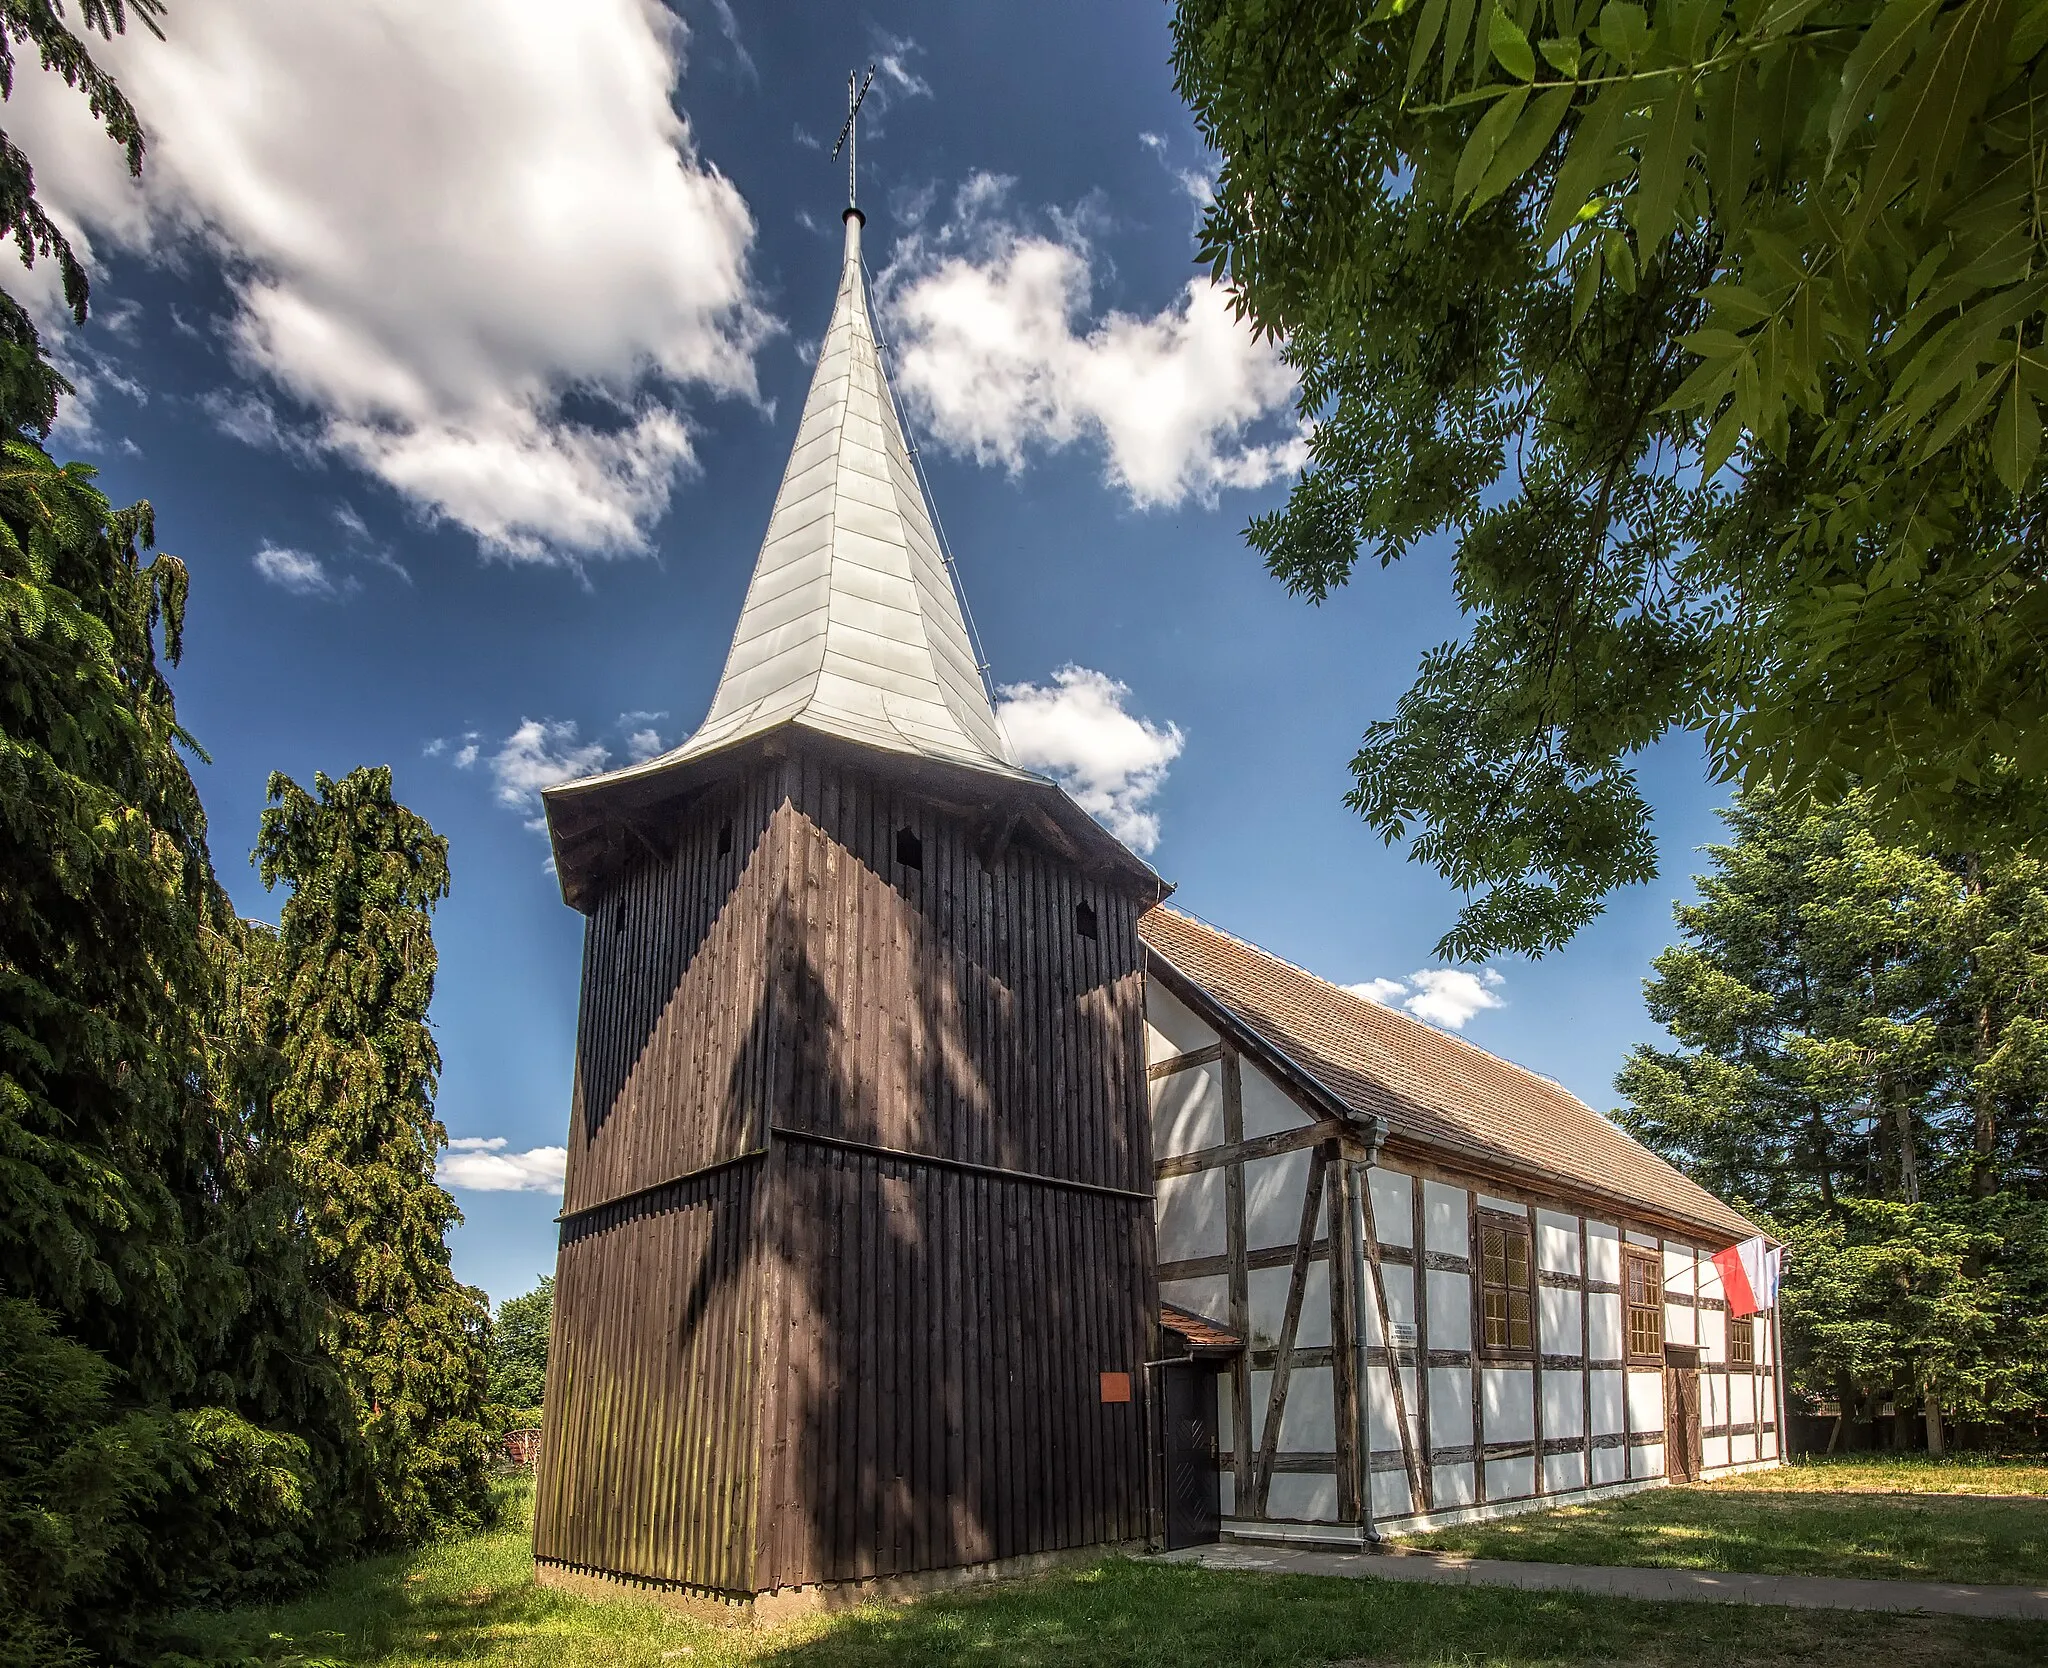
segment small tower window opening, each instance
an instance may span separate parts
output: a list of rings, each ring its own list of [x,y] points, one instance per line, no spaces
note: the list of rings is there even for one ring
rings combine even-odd
[[[625,901],[621,898],[616,907],[614,929],[616,934],[624,934],[627,924],[627,907]]]
[[[733,824],[728,820],[720,827],[716,847],[716,855],[721,858],[731,854],[733,843]]]
[[[1749,1318],[1731,1318],[1728,1324],[1728,1360],[1731,1365],[1753,1366],[1755,1362],[1755,1345],[1754,1322]]]
[[[1084,900],[1076,904],[1074,914],[1075,931],[1081,936],[1092,941],[1098,939],[1098,926],[1096,913],[1092,905]]]
[[[906,868],[922,871],[922,843],[920,837],[909,827],[900,827],[896,834],[896,857],[899,864]]]

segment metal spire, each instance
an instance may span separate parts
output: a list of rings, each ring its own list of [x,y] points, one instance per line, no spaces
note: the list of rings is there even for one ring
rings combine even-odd
[[[849,72],[847,87],[848,93],[848,113],[831,156],[836,159],[842,147],[848,151],[848,208],[857,208],[857,114],[876,73],[876,66],[871,64],[864,79],[859,79],[856,88],[857,72]]]

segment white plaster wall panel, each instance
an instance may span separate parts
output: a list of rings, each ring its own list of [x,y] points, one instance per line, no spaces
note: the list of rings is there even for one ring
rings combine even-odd
[[[1716,1372],[1702,1372],[1699,1377],[1700,1404],[1700,1419],[1703,1426],[1712,1426],[1726,1423],[1729,1394],[1727,1375]]]
[[[1148,1064],[1155,1063],[1219,1043],[1219,1034],[1155,979],[1147,979],[1145,987],[1145,1000],[1147,1020]]]
[[[1744,1374],[1732,1374],[1729,1385],[1729,1407],[1726,1422],[1734,1424],[1754,1423],[1756,1419],[1756,1381],[1752,1376]]]
[[[1157,1256],[1162,1264],[1224,1254],[1228,1244],[1224,1171],[1220,1167],[1180,1177],[1161,1179],[1156,1185]]]
[[[1554,1494],[1586,1487],[1586,1454],[1581,1452],[1546,1455],[1544,1462],[1545,1488]]]
[[[1400,1443],[1390,1374],[1385,1362],[1370,1362],[1367,1368],[1368,1415],[1372,1433],[1372,1446],[1377,1450],[1398,1450]],[[1421,1408],[1418,1400],[1415,1369],[1405,1366],[1401,1370],[1402,1397],[1408,1416],[1410,1446],[1419,1453]]]
[[[1777,1432],[1773,1430],[1761,1434],[1758,1450],[1760,1458],[1775,1458],[1778,1454]]]
[[[1413,1503],[1409,1481],[1404,1469],[1397,1468],[1390,1470],[1374,1470],[1371,1481],[1372,1508],[1376,1518],[1384,1519],[1408,1516],[1416,1509]]]
[[[1466,1190],[1426,1179],[1424,1186],[1425,1249],[1467,1256],[1471,1247]]]
[[[1244,1164],[1243,1168],[1248,1247],[1254,1250],[1297,1242],[1312,1153],[1305,1148]],[[1316,1233],[1321,1236],[1327,1217],[1327,1193],[1318,1210]]]
[[[1725,1436],[1708,1436],[1702,1438],[1702,1467],[1708,1469],[1730,1465],[1730,1439]]]
[[[1659,1251],[1662,1241],[1656,1236],[1645,1234],[1635,1230],[1629,1230],[1626,1235],[1627,1242],[1640,1248]]]
[[[1545,1439],[1576,1438],[1583,1436],[1585,1382],[1583,1372],[1547,1370],[1542,1373],[1543,1428]]]
[[[1726,1294],[1718,1267],[1704,1251],[1698,1264],[1697,1279],[1697,1295],[1706,1299],[1724,1299]]]
[[[1291,1267],[1249,1270],[1248,1291],[1253,1348],[1272,1348],[1278,1346],[1292,1275]],[[1329,1268],[1327,1260],[1317,1259],[1309,1264],[1304,1283],[1304,1297],[1297,1324],[1295,1347],[1299,1349],[1327,1347],[1331,1342],[1330,1321]]]
[[[1256,1370],[1249,1374],[1249,1407],[1250,1439],[1255,1453],[1262,1445],[1265,1416],[1269,1405],[1272,1375],[1269,1370]]]
[[[1385,1291],[1385,1299],[1389,1320],[1396,1326],[1415,1323],[1413,1272],[1410,1268],[1383,1263],[1380,1272]],[[1366,1290],[1365,1340],[1368,1345],[1383,1346],[1387,1341],[1381,1334],[1378,1303],[1374,1301],[1371,1288],[1372,1270],[1365,1270]]]
[[[1689,1247],[1667,1245],[1663,1253],[1663,1269],[1666,1293],[1695,1296],[1695,1252]]]
[[[1304,1127],[1313,1121],[1280,1086],[1248,1059],[1240,1059],[1240,1095],[1245,1137],[1252,1138]]]
[[[1276,1472],[1269,1480],[1267,1506],[1268,1518],[1304,1521],[1334,1521],[1337,1515],[1337,1480],[1334,1474]]]
[[[1479,1208],[1490,1210],[1510,1216],[1526,1218],[1529,1208],[1523,1203],[1487,1195],[1482,1192],[1478,1196],[1477,1201]]]
[[[1743,1463],[1755,1460],[1758,1456],[1756,1435],[1752,1433],[1737,1433],[1728,1438],[1730,1463]]]
[[[1664,1424],[1664,1380],[1661,1372],[1645,1371],[1626,1373],[1630,1428],[1635,1432],[1662,1431]]]
[[[1537,1247],[1539,1268],[1544,1271],[1577,1276],[1580,1270],[1579,1222],[1576,1217],[1539,1209],[1537,1213]]]
[[[1581,1295],[1578,1291],[1551,1287],[1541,1287],[1538,1292],[1539,1306],[1540,1348],[1542,1353],[1580,1357],[1582,1349],[1581,1322]]]
[[[1326,1367],[1295,1367],[1289,1375],[1287,1401],[1283,1411],[1277,1452],[1332,1452],[1336,1445],[1332,1368]]]
[[[1380,1244],[1413,1247],[1413,1191],[1411,1178],[1398,1172],[1375,1168],[1368,1172],[1377,1237]]]
[[[1431,1367],[1428,1372],[1430,1432],[1433,1447],[1437,1450],[1468,1447],[1473,1439],[1470,1369],[1463,1367]]]
[[[1226,1518],[1233,1517],[1236,1511],[1235,1488],[1235,1476],[1233,1471],[1226,1467],[1220,1472],[1219,1485],[1221,1515]]]
[[[1689,1305],[1668,1302],[1665,1306],[1665,1338],[1668,1343],[1683,1345],[1693,1345],[1696,1341],[1697,1312]]]
[[[1227,1276],[1217,1275],[1162,1283],[1160,1289],[1162,1299],[1227,1327],[1229,1323],[1229,1286]]]
[[[1433,1503],[1437,1510],[1473,1505],[1476,1499],[1473,1468],[1469,1462],[1435,1467],[1432,1476]]]
[[[1483,1426],[1486,1442],[1525,1441],[1534,1436],[1533,1369],[1487,1367],[1482,1369]]]
[[[1150,1085],[1153,1148],[1155,1158],[1195,1152],[1225,1143],[1224,1100],[1220,1063],[1212,1062],[1155,1080]]]
[[[1472,1347],[1471,1326],[1471,1292],[1469,1276],[1444,1270],[1427,1270],[1426,1275],[1429,1309],[1429,1347],[1433,1349],[1468,1349]]]
[[[1591,1375],[1591,1391],[1593,1434],[1597,1436],[1618,1434],[1623,1431],[1623,1374],[1617,1370],[1594,1371]]]
[[[1219,1432],[1222,1446],[1227,1453],[1233,1446],[1235,1425],[1234,1416],[1234,1404],[1235,1390],[1233,1373],[1226,1371],[1217,1374]]]
[[[1587,1293],[1588,1346],[1591,1360],[1620,1360],[1623,1354],[1622,1299],[1619,1293]]]
[[[1486,1462],[1486,1487],[1488,1501],[1522,1498],[1533,1494],[1535,1490],[1533,1458],[1524,1457]]]
[[[1772,1322],[1774,1317],[1769,1314],[1760,1314],[1754,1317],[1753,1334],[1755,1345],[1756,1365],[1768,1367],[1775,1365],[1776,1359],[1775,1335]]]
[[[1664,1461],[1664,1449],[1661,1443],[1644,1444],[1634,1449],[1631,1473],[1633,1477],[1641,1478],[1661,1476],[1665,1474]]]
[[[1625,1449],[1615,1448],[1595,1449],[1592,1456],[1592,1481],[1594,1486],[1621,1481],[1625,1479]]]
[[[1611,1224],[1589,1221],[1587,1225],[1587,1278],[1595,1283],[1618,1284],[1620,1279],[1620,1256],[1618,1230]]]
[[[1724,1312],[1719,1310],[1703,1309],[1698,1314],[1699,1341],[1704,1357],[1718,1363],[1725,1363],[1728,1359],[1726,1342],[1727,1318]]]

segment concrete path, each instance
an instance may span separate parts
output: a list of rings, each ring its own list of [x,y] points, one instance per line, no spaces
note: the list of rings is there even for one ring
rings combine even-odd
[[[1570,1591],[1650,1601],[1694,1601],[1807,1608],[1947,1614],[1967,1617],[2048,1620],[2048,1588],[1749,1574],[1673,1569],[1592,1566],[1491,1560],[1417,1552],[1374,1554],[1235,1543],[1192,1548],[1162,1555],[1163,1559],[1225,1570],[1379,1579],[1454,1585],[1476,1584],[1546,1591]]]

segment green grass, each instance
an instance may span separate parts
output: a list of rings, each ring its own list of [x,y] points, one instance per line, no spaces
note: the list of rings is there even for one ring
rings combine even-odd
[[[952,1668],[1013,1663],[1033,1668],[1264,1668],[1342,1663],[1384,1668],[1520,1668],[1524,1665],[1625,1664],[1632,1668],[1705,1668],[1882,1662],[1908,1668],[2032,1668],[2048,1658],[2048,1624],[1640,1604],[1578,1596],[1204,1571],[1193,1567],[1116,1559],[1073,1574],[765,1628],[712,1628],[639,1603],[587,1603],[535,1587],[520,1494],[510,1527],[495,1533],[350,1567],[320,1593],[292,1605],[181,1617],[192,1655],[271,1668],[342,1664],[381,1668],[443,1668],[467,1662],[533,1668],[726,1668]]]
[[[1655,1489],[1617,1499],[1408,1537],[1405,1543],[1486,1558],[1811,1575],[2048,1585],[2048,1467],[2034,1463],[1867,1456],[1812,1460],[1693,1487]]]

